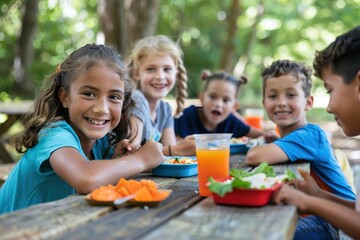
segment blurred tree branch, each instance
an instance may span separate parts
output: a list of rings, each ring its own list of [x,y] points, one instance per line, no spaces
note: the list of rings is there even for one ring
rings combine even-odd
[[[263,0],[260,0],[260,1],[257,6],[257,12],[255,20],[253,25],[252,28],[251,35],[250,33],[249,38],[246,42],[245,51],[243,55],[241,55],[236,64],[233,72],[235,77],[240,77],[244,72],[246,66],[250,57],[251,51],[257,39],[256,36],[257,30],[257,26],[259,23],[264,13],[264,7]]]
[[[224,45],[224,51],[223,49],[220,65],[220,69],[225,70],[223,71],[231,72],[232,70],[232,63],[236,53],[235,52],[235,44],[234,46],[235,36],[238,28],[237,27],[237,20],[239,16],[241,11],[240,7],[241,5],[241,1],[239,0],[232,0],[232,3],[230,7],[228,22],[228,31],[227,36],[228,34],[226,41]]]

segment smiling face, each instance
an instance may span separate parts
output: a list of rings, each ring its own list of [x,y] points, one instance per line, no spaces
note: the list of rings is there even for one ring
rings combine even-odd
[[[328,68],[323,70],[321,75],[326,89],[329,94],[330,99],[327,107],[327,111],[332,114],[333,114],[338,125],[343,129],[344,133],[348,136],[360,135],[360,73],[359,71],[354,80],[349,84],[345,84],[341,76],[335,74]]]
[[[176,81],[177,72],[177,68],[172,57],[169,55],[162,55],[155,53],[150,53],[141,58],[138,69],[134,74],[134,78],[138,80],[140,83],[141,90],[149,102],[156,102],[167,96],[174,86]]]
[[[218,124],[222,122],[227,118],[234,108],[236,101],[236,86],[230,82],[219,80],[212,80],[208,85],[206,90],[201,94],[200,98],[203,108],[202,107],[203,113],[203,121],[205,128],[211,131],[215,129]]]
[[[68,109],[69,115],[69,123],[77,134],[79,136],[82,146],[91,146],[98,139],[102,138],[119,124],[121,117],[121,112],[124,100],[124,83],[120,78],[119,74],[110,68],[104,65],[93,65],[86,72],[80,75],[77,79],[73,80],[68,91],[61,88],[59,92],[59,96],[64,107]]]
[[[313,100],[312,96],[306,97],[302,87],[302,82],[297,80],[294,76],[289,74],[276,77],[266,79],[263,104],[268,116],[279,128],[283,136],[298,128],[306,125],[306,111],[312,107]]]

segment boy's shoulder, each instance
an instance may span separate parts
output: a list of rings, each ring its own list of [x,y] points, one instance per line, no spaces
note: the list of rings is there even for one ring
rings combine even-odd
[[[323,138],[326,135],[324,131],[318,124],[308,123],[305,126],[298,128],[294,130],[287,135],[279,139],[279,140],[298,139],[300,142],[300,139],[310,139],[314,140]]]
[[[323,132],[322,128],[317,124],[311,123],[307,123],[305,126],[298,128],[292,131],[291,133],[300,132]]]

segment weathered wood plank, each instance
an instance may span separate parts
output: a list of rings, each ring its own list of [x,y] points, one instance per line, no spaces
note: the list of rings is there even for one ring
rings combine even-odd
[[[89,206],[82,196],[77,195],[53,202],[42,204],[8,214],[0,215],[0,239],[52,239],[56,238],[65,239],[113,239],[117,238],[128,239],[153,239],[152,236],[172,239],[176,238],[183,239],[200,239],[205,238],[230,239],[254,239],[258,238],[275,239],[291,239],[297,218],[296,208],[288,206],[268,206],[264,208],[246,208],[223,206],[216,206],[210,198],[205,199],[199,196],[197,192],[198,187],[197,176],[182,179],[153,177],[151,173],[139,174],[135,179],[145,178],[154,180],[160,188],[172,189],[173,193],[158,208],[124,208],[114,211],[113,207],[99,207]],[[248,169],[241,157],[233,156],[231,160],[232,164]],[[164,231],[163,225],[171,227],[171,231],[168,230],[167,235],[157,235],[159,231]],[[279,171],[285,168],[298,168],[293,163],[288,166],[278,165]],[[239,237],[244,232],[250,234],[245,238]],[[190,225],[186,222],[193,217],[196,217]],[[246,222],[253,222],[252,227],[246,226]],[[201,218],[196,215],[206,214]],[[255,233],[259,228],[261,233]],[[178,227],[181,231],[176,230]],[[224,228],[226,233],[222,230]]]
[[[298,172],[298,168],[301,168],[307,172],[310,173],[310,163],[308,162],[298,162],[290,163],[291,162],[283,164],[278,164],[272,165],[276,174],[279,175],[284,174],[288,169],[295,173],[297,177],[298,178],[302,178],[300,174]]]
[[[259,208],[247,208],[216,205],[211,198],[208,198],[186,211],[179,216],[164,224],[140,239],[144,240],[173,239],[174,235],[178,239],[182,240],[199,239],[242,239],[246,240],[251,239],[274,239],[272,240],[292,239],[293,235],[293,230],[296,224],[298,216],[295,206],[276,206],[272,205]]]
[[[26,239],[30,238],[43,239],[53,238],[54,237],[88,222],[96,219],[114,210],[113,207],[99,207],[89,206],[84,199],[84,196],[78,195],[56,201],[34,206],[8,214],[0,215],[0,239]],[[169,178],[156,178],[152,177],[151,172],[147,174],[140,174],[135,178],[150,178],[156,182],[159,186],[159,187],[168,185],[177,181],[177,179]]]
[[[59,239],[124,239],[139,239],[139,237],[144,235],[154,228],[162,224],[202,199],[197,192],[197,176],[193,177],[180,179],[172,184],[166,186],[166,189],[172,189],[173,193],[158,207],[154,208],[142,208],[138,207],[132,208],[122,208],[100,219],[62,235]]]
[[[284,174],[286,171],[288,169],[295,173],[298,178],[301,178],[300,174],[299,174],[297,169],[300,168],[304,169],[305,171],[309,173],[310,171],[310,163],[308,162],[289,162],[285,163],[275,164],[270,165],[274,168],[275,173],[278,175]],[[245,161],[246,155],[231,155],[230,160],[230,167],[233,168],[244,169],[248,171],[250,171],[254,169],[254,167],[251,167],[247,165]]]
[[[38,239],[48,239],[65,232],[71,229],[95,219],[112,211],[112,207],[97,207],[89,206],[84,199],[84,196],[78,195],[56,201],[34,206],[8,214],[0,215],[0,233],[1,239],[27,239],[31,238]]]

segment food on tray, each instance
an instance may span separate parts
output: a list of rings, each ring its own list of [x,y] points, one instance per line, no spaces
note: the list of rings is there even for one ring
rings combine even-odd
[[[230,144],[247,144],[249,142],[249,138],[244,136],[245,137],[235,138],[231,138],[230,140]]]
[[[163,163],[172,164],[192,164],[197,163],[197,160],[189,157],[169,157],[171,158],[167,158]]]
[[[91,197],[93,200],[102,201],[112,201],[116,199],[120,198],[123,196],[118,192],[116,191],[115,186],[111,185],[107,185],[109,186],[101,186],[93,191],[92,190]]]
[[[190,157],[176,156],[170,156],[172,157],[167,157],[165,161],[152,170],[152,172],[154,176],[168,177],[188,177],[193,176],[198,174],[198,166],[197,162],[196,157],[192,156]]]
[[[287,170],[286,174],[276,176],[274,172],[273,167],[264,162],[262,163],[256,168],[251,172],[246,171],[241,169],[230,169],[230,176],[231,176],[228,180],[221,182],[217,181],[210,177],[209,184],[209,188],[211,192],[213,192],[222,197],[228,193],[233,191],[233,189],[241,188],[254,189],[266,189],[270,188],[275,185],[286,181],[290,181],[296,178],[296,175],[291,170]]]
[[[255,138],[251,138],[244,136],[243,137],[237,138],[231,138],[230,140],[230,144],[244,144],[250,147],[258,145],[261,145],[265,143],[265,141],[264,137]]]
[[[170,191],[163,190],[159,190],[155,182],[150,180],[143,179],[139,181],[135,180],[128,180],[121,178],[118,182],[116,186],[110,185],[105,186],[101,186],[93,191],[92,191],[90,195],[91,199],[99,201],[111,201],[134,194],[136,195],[134,199],[136,201],[145,201],[143,202],[152,201],[161,201],[168,197]]]

